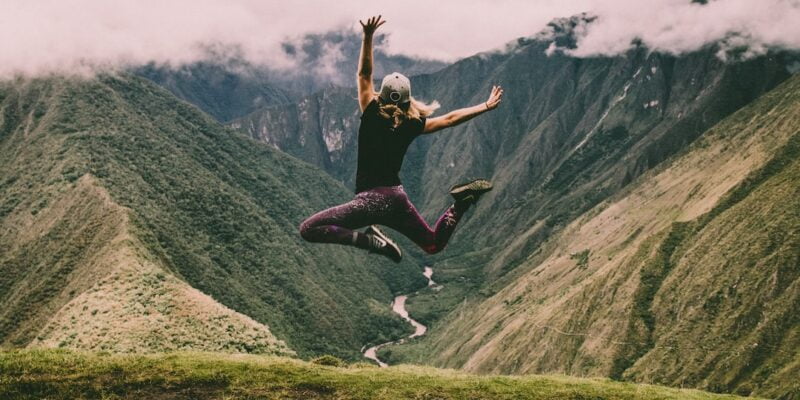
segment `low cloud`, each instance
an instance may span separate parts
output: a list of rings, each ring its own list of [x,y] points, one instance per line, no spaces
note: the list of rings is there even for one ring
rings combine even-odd
[[[712,1],[705,4],[674,0],[664,0],[645,2],[624,0],[598,3],[588,10],[588,14],[597,18],[576,28],[577,43],[575,49],[561,49],[566,53],[577,57],[600,56],[612,56],[624,52],[634,46],[642,45],[654,51],[676,54],[686,53],[713,43],[719,44],[719,57],[725,59],[732,55],[741,58],[748,58],[766,53],[770,49],[800,49],[800,0],[724,0]]]
[[[646,2],[627,0],[580,0],[567,2],[552,0],[429,1],[407,0],[400,2],[329,1],[313,0],[298,2],[247,0],[69,0],[5,0],[0,3],[0,78],[18,74],[33,75],[45,73],[84,73],[106,68],[114,68],[152,63],[177,66],[211,58],[238,57],[254,64],[289,69],[297,66],[297,57],[288,56],[283,46],[309,34],[343,30],[356,32],[360,29],[357,20],[381,13],[388,22],[379,31],[387,35],[386,52],[449,61],[484,51],[502,48],[504,43],[539,32],[550,20],[584,12],[597,17],[595,22],[581,26],[576,49],[550,49],[578,56],[615,55],[625,51],[638,42],[655,50],[676,53],[691,51],[711,42],[722,42],[724,48],[746,55],[760,54],[771,48],[800,49],[800,2],[796,0],[720,0],[701,5],[684,0],[653,0]],[[341,55],[337,48],[330,47],[326,65],[335,65]]]

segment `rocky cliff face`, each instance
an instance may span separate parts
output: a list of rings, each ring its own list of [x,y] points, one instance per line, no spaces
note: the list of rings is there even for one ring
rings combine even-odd
[[[294,156],[320,167],[342,183],[351,187],[354,183],[357,157],[356,146],[357,132],[361,115],[353,89],[336,87],[332,87],[302,99],[299,103],[268,107],[231,122],[229,126],[246,133],[253,138],[271,145]]]

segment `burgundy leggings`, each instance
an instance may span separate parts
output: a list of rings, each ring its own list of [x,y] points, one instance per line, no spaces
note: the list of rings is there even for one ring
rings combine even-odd
[[[437,253],[445,247],[459,220],[466,210],[467,206],[462,207],[450,206],[438,219],[433,229],[428,225],[410,201],[402,186],[378,187],[358,193],[350,202],[321,211],[306,219],[300,226],[300,235],[309,242],[333,243],[358,246],[356,238],[362,234],[353,230],[374,224],[384,225],[401,233],[413,241],[429,254]]]

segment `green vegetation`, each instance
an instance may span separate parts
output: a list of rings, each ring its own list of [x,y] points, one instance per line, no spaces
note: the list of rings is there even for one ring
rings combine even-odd
[[[425,286],[425,281],[411,261],[396,265],[381,258],[341,246],[307,244],[298,236],[297,225],[312,213],[351,198],[350,191],[312,166],[220,126],[217,122],[144,79],[123,75],[83,79],[18,80],[0,85],[0,233],[0,345],[23,346],[29,343],[56,312],[97,284],[112,285],[102,280],[122,263],[115,255],[124,247],[130,250],[126,257],[182,280],[220,303],[263,324],[303,358],[327,353],[351,360],[362,358],[358,351],[364,344],[399,338],[411,328],[387,307],[394,294]],[[133,290],[131,300],[142,305],[141,315],[158,311]],[[72,338],[68,331],[65,343],[71,347],[92,348],[92,343]],[[247,350],[248,346],[236,344],[234,348]]]
[[[615,379],[620,379],[624,371],[654,346],[653,332],[655,328],[655,317],[652,310],[654,299],[662,284],[674,265],[673,257],[678,247],[683,244],[685,239],[690,236],[694,228],[693,224],[683,222],[674,222],[656,251],[656,255],[643,266],[639,273],[640,280],[632,302],[633,308],[628,325],[626,337],[633,345],[621,347],[621,354],[616,356],[609,376]],[[644,246],[644,249],[649,250],[649,246]]]
[[[326,366],[341,367],[345,366],[348,364],[340,358],[330,355],[324,355],[319,357],[318,357],[311,360],[311,363],[314,364]]]
[[[571,254],[570,257],[571,259],[576,260],[576,266],[581,269],[586,269],[588,266],[590,251],[588,248],[579,252]]]
[[[285,358],[254,356],[233,356],[208,353],[177,353],[146,356],[120,356],[52,350],[44,351],[29,351],[0,352],[0,392],[4,399],[54,399],[97,398],[114,399],[169,398],[218,399],[432,399],[451,400],[474,399],[590,399],[594,400],[637,399],[689,400],[734,399],[739,397],[654,386],[615,382],[605,379],[587,379],[558,376],[478,376],[430,368],[403,366],[383,369],[361,363],[340,367],[322,366]]]

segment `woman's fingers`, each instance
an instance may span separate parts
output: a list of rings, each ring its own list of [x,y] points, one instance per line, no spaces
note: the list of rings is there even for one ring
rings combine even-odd
[[[386,22],[385,20],[381,20],[382,16],[380,15],[376,17],[371,17],[367,19],[366,23],[360,20],[359,21],[362,27],[366,31],[373,31]]]
[[[495,94],[497,97],[501,97],[503,93],[503,91],[501,87],[500,86],[496,86]]]
[[[494,109],[501,101],[503,93],[502,87],[498,85],[493,85],[487,105],[489,105],[490,109]]]

